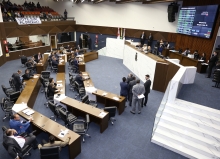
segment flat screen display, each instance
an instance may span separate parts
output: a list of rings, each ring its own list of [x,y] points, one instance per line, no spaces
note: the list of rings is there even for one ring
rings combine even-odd
[[[218,5],[209,5],[205,6],[191,6],[183,7],[180,9],[177,27],[177,33],[178,33],[195,36],[205,38],[209,38],[211,37],[217,14],[218,9]]]

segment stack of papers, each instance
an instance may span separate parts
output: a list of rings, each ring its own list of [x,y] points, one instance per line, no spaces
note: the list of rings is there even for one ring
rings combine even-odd
[[[35,74],[33,78],[38,78],[37,74],[36,76]]]
[[[103,117],[108,113],[102,112],[98,115],[103,118]]]
[[[84,76],[83,75],[84,79],[88,79],[90,77],[88,76]]]
[[[141,99],[145,97],[142,93],[141,95],[138,96],[138,99]]]
[[[63,137],[67,134],[69,130],[68,129],[64,130],[61,129],[61,131],[58,135],[59,137]]]
[[[89,74],[84,73],[81,75],[85,76]]]
[[[114,100],[119,100],[119,98],[117,97],[113,97]]]
[[[14,104],[14,107],[13,105],[12,110],[16,113],[27,108],[27,103],[23,104]]]
[[[86,92],[91,93],[96,92],[98,90],[94,87],[87,87],[85,88]]]
[[[62,82],[62,80],[58,80],[60,81],[57,81],[57,83]]]
[[[62,84],[57,84],[57,87],[62,87]]]
[[[106,96],[108,94],[105,92],[101,95]]]
[[[31,109],[26,109],[21,112],[25,113],[26,115],[30,115],[34,114],[35,111]]]

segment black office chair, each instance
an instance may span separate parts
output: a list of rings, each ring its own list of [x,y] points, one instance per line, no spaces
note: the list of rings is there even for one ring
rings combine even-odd
[[[25,156],[29,156],[31,155],[30,151],[32,150],[32,146],[31,145],[27,145],[22,148],[19,149],[15,147],[14,148],[12,144],[8,145],[7,142],[8,141],[3,139],[3,143],[2,141],[3,146],[8,153],[10,152],[9,156],[10,155],[14,155],[10,157],[16,156],[18,155],[21,159],[25,157]],[[2,128],[3,132],[3,135],[7,129],[7,128],[3,126]],[[16,143],[16,140],[12,138],[7,137],[9,138],[9,139]]]
[[[11,89],[16,90],[15,87],[14,82],[14,78],[12,76],[9,80],[9,84],[11,88]]]
[[[3,85],[1,85],[3,91],[7,97],[10,97],[8,96],[16,91],[12,88],[11,87],[7,88]]]
[[[59,113],[59,114],[61,118],[64,122],[66,127],[68,127],[74,123],[75,121],[76,119],[77,121],[77,117],[75,116],[71,113],[66,110],[62,109],[58,109]]]
[[[213,74],[213,80],[211,81],[215,82],[215,85],[211,87],[214,87],[218,88],[219,87],[220,79],[220,70],[215,70]]]
[[[45,80],[49,81],[50,75],[50,71],[43,71],[42,70],[41,75]]]
[[[89,100],[89,99],[88,95],[84,95],[86,96],[82,97],[82,103],[85,103],[90,105],[94,107],[97,107],[98,105],[95,101]]]
[[[109,120],[111,121],[112,125],[114,125],[114,121],[116,121],[115,117],[117,109],[117,107],[116,106],[112,106],[110,107],[106,107],[105,106],[104,111],[109,112]]]
[[[21,55],[20,59],[21,57],[21,61],[22,67],[25,67],[25,63],[27,62],[27,57],[23,55]]]
[[[30,62],[26,62],[25,65],[30,72],[30,74],[34,74],[36,71],[36,67],[33,66]]]
[[[52,61],[50,61],[49,65],[50,63],[51,72],[57,73],[58,67],[56,67],[52,65]]]
[[[81,99],[84,95],[85,97],[86,91],[85,93],[85,89],[82,85],[78,85],[80,84],[76,81],[75,82],[75,86],[77,93],[75,96],[75,99],[79,96]]]
[[[41,91],[43,93],[44,92],[46,87],[48,87],[49,83],[50,73],[49,71],[42,71],[41,73],[40,80],[41,84],[43,87]]]
[[[69,83],[70,87],[70,90],[74,91],[76,89],[75,82],[75,77],[77,77],[69,72],[69,79],[70,85]]]
[[[53,147],[41,147],[40,150],[40,155],[41,159],[59,159],[60,157],[60,148],[59,146],[55,146]]]
[[[65,109],[63,110],[66,111],[65,108],[63,108],[63,107],[59,105],[55,105],[53,101],[48,101],[48,105],[50,109],[54,114],[54,115],[49,118],[52,119],[53,117],[56,122],[56,118],[60,117],[59,113],[59,109]]]
[[[49,94],[48,87],[45,87],[45,97],[47,101],[45,101],[47,102],[43,104],[47,107],[48,107],[48,103],[49,101],[53,101],[54,97],[53,96],[49,96]]]
[[[2,118],[3,122],[4,122],[4,121],[8,116],[10,119],[13,113],[12,112],[12,108],[14,104],[14,103],[10,101],[6,98],[2,98],[1,101],[1,107],[5,115],[3,119]]]
[[[88,128],[89,130],[89,125],[90,119],[88,114],[86,114],[86,120],[80,119],[78,119],[74,122],[73,127],[73,131],[81,135],[83,139],[83,142],[85,142],[84,136],[92,137],[88,134],[87,135]]]
[[[14,92],[8,95],[10,96],[6,97],[11,101],[15,103],[19,97],[21,92],[19,91],[15,92]]]

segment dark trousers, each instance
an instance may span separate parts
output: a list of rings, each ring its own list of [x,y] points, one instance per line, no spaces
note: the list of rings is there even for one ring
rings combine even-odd
[[[129,93],[129,104],[131,107],[132,101],[133,94],[131,93]]]
[[[25,138],[25,142],[24,147],[27,145],[30,145],[37,146],[37,143],[36,136],[31,133]]]
[[[128,95],[121,94],[119,95],[125,97],[125,102],[127,102],[127,97]]]
[[[145,96],[142,100],[142,106],[147,104],[148,100],[148,93],[143,95],[145,95]]]
[[[214,66],[209,66],[208,69],[208,76],[210,79],[212,71],[212,70]]]
[[[15,87],[16,91],[20,91],[21,86],[19,85],[15,85]]]
[[[145,40],[143,39],[140,40],[142,47],[144,44]]]

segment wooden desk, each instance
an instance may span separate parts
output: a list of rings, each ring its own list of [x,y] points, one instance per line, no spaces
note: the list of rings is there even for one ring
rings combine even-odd
[[[41,72],[46,70],[48,65],[48,54],[44,54],[44,58],[40,61],[41,62],[36,65],[37,74],[41,74]]]
[[[80,62],[79,65],[79,71],[84,72],[86,71],[86,66],[84,62]]]
[[[76,116],[80,116],[85,117],[88,113],[90,117],[90,121],[97,123],[100,127],[100,133],[102,133],[107,129],[108,125],[109,117],[109,113],[107,112],[105,112],[106,114],[103,118],[98,115],[104,110],[102,110],[100,109],[89,105],[76,100],[69,97],[67,97],[59,102],[66,105],[67,106],[69,111],[71,112]]]
[[[88,62],[93,60],[98,59],[98,52],[88,52],[84,54],[84,62]]]
[[[169,56],[169,50],[171,49],[165,49],[162,51],[162,55],[165,57]]]
[[[40,89],[40,78],[39,80],[40,75],[38,74],[36,75],[39,77],[31,79],[27,81],[25,81],[26,83],[24,90],[22,91],[20,95],[15,104],[21,104],[22,102],[27,103],[28,107],[33,108],[36,98]]]
[[[65,56],[61,56],[62,60],[64,60],[64,61],[58,64],[58,73],[65,73]]]
[[[32,116],[34,120],[33,119],[32,123],[36,130],[42,132],[46,132],[54,136],[59,140],[64,142],[69,135],[71,138],[68,145],[67,144],[69,151],[69,159],[74,159],[77,155],[81,153],[81,144],[80,135],[79,135],[74,132],[70,130],[69,131],[67,135],[66,135],[62,138],[58,136],[61,130],[66,130],[67,128],[61,125],[45,116],[40,113],[35,111],[35,112]],[[19,114],[19,115],[28,120],[30,118],[26,114],[21,111],[17,113]]]
[[[169,51],[169,58],[172,59],[179,59],[181,62],[182,58],[183,55],[175,52]]]
[[[202,64],[204,63],[199,62],[197,68],[197,72],[200,73],[206,73],[207,67],[208,69],[208,65]]]
[[[57,88],[63,90],[57,93],[60,94],[64,94],[65,96],[65,73],[57,73],[56,79],[56,83],[58,84],[62,84],[62,86],[60,87],[57,86]],[[63,82],[58,82],[61,81]]]
[[[116,106],[118,110],[119,116],[124,111],[125,107],[125,97],[121,96],[111,93],[98,89],[97,88],[97,92],[93,92],[92,94],[96,95],[97,102],[105,104],[105,107],[114,106]],[[84,81],[84,86],[87,87],[94,87],[94,85],[91,79],[91,78],[89,79]],[[86,75],[87,76],[90,77],[88,73],[86,72],[82,72],[84,79]],[[117,97],[120,99],[118,100],[114,100],[113,97]],[[103,96],[103,93],[107,93],[107,95],[105,96]]]

